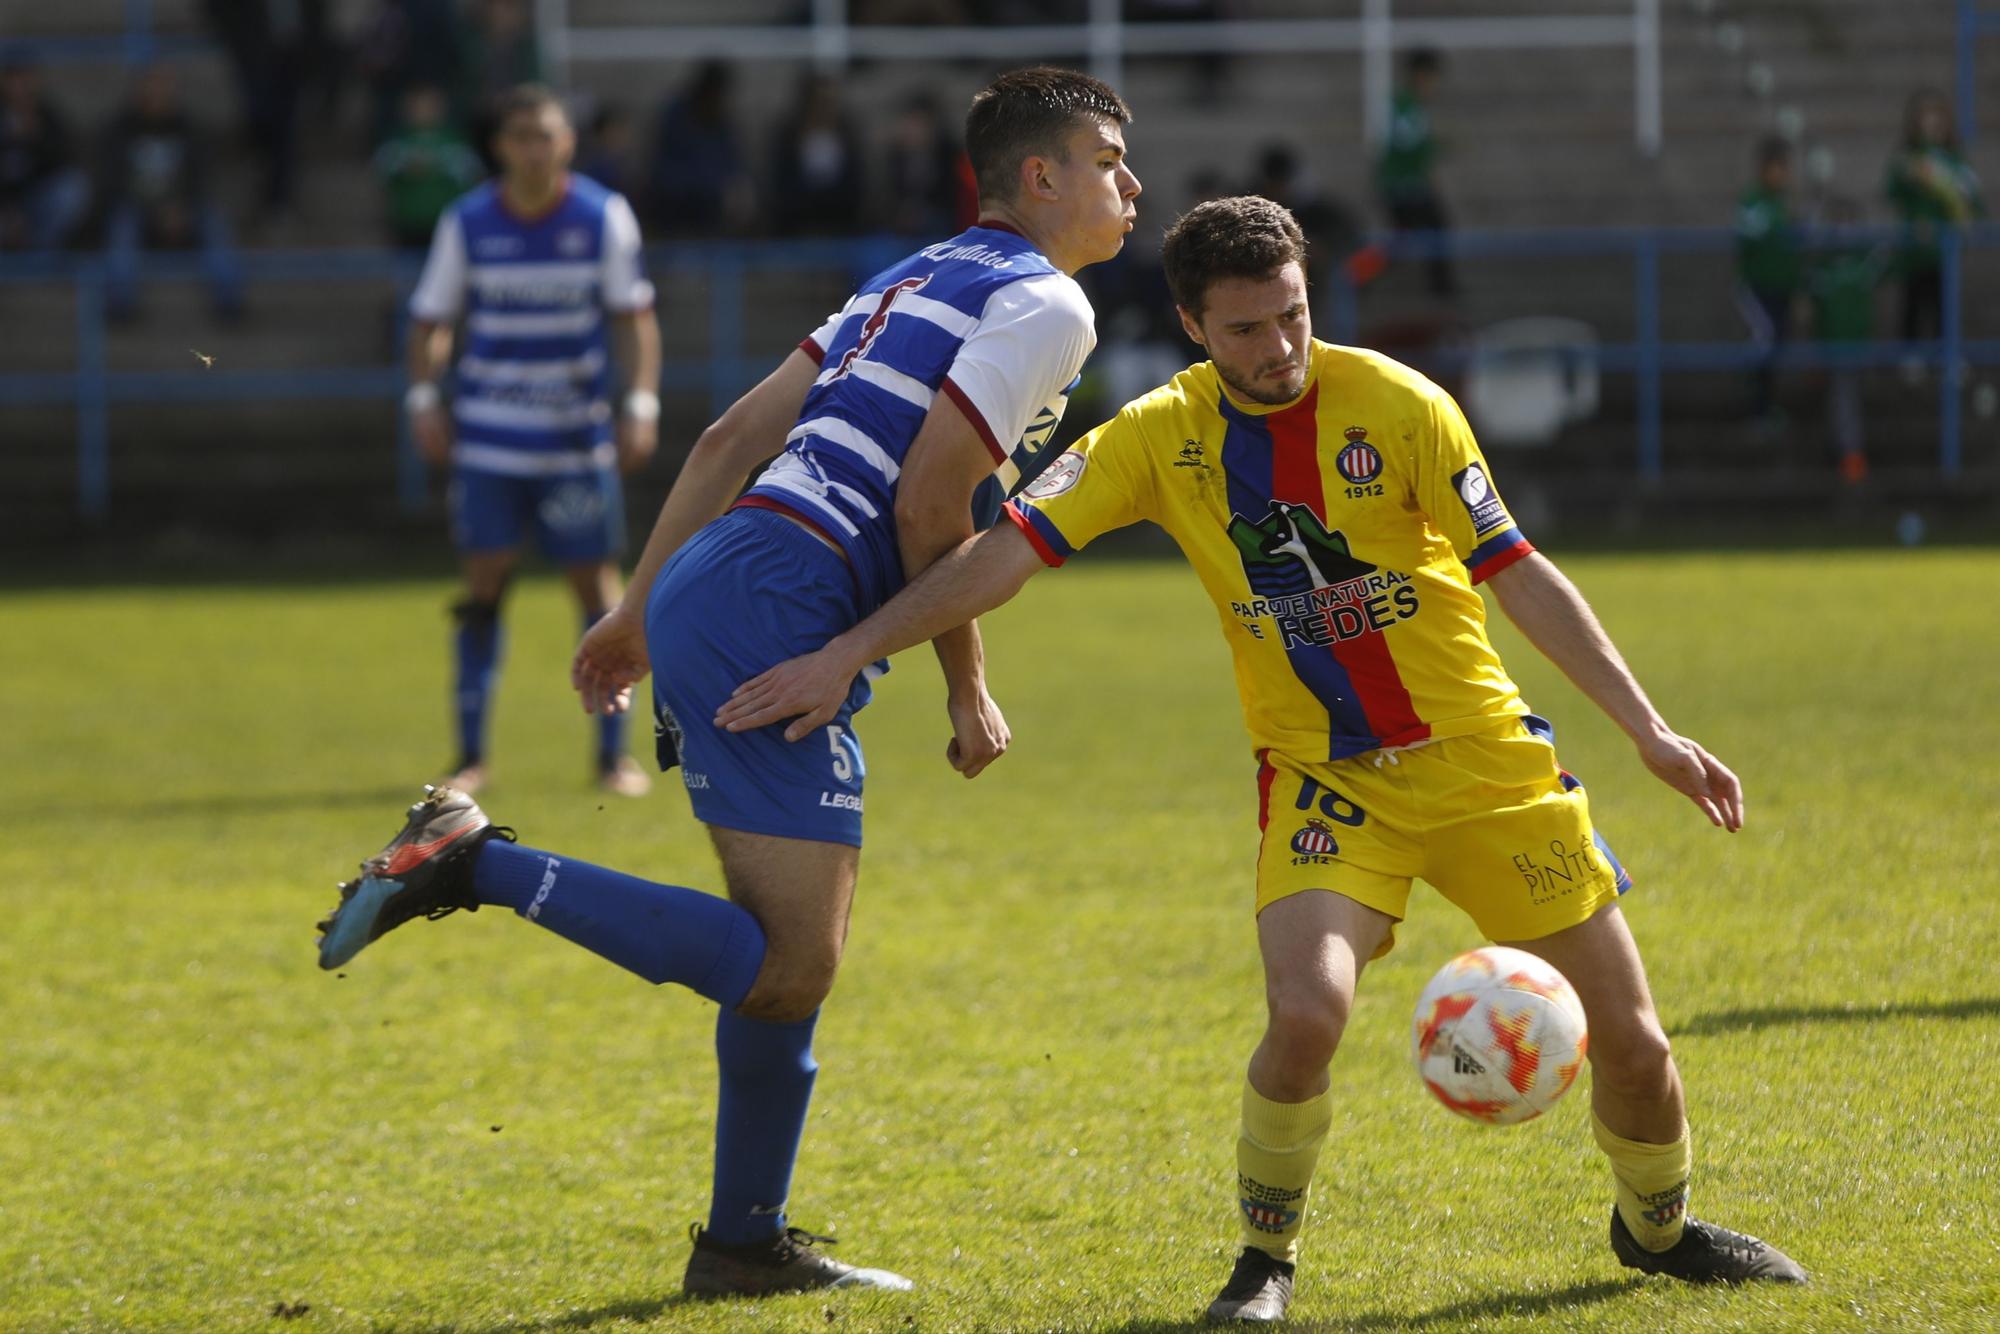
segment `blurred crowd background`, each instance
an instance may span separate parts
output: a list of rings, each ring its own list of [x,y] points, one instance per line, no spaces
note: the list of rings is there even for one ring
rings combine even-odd
[[[1979,98],[1977,71],[2000,59],[1995,23],[1971,2],[1695,0],[654,0],[77,0],[11,12],[0,34],[0,545],[45,549],[136,531],[262,536],[311,530],[420,531],[435,502],[399,438],[396,384],[401,303],[441,209],[488,174],[492,101],[522,81],[556,85],[581,132],[577,168],[632,200],[649,244],[669,354],[663,458],[632,501],[650,511],[706,415],[769,366],[876,264],[970,223],[975,205],[958,135],[966,97],[995,70],[1045,55],[1086,66],[1107,25],[1122,34],[1116,79],[1136,111],[1130,158],[1146,186],[1140,229],[1120,261],[1086,272],[1103,342],[1068,428],[1079,431],[1188,360],[1157,265],[1158,232],[1188,203],[1221,193],[1259,192],[1292,206],[1311,239],[1320,336],[1375,345],[1430,369],[1460,394],[1535,518],[1580,527],[1794,516],[1835,523],[1981,522],[1992,513],[2000,438],[2000,253],[1984,221],[1997,98]],[[1325,19],[1393,25],[1386,66],[1353,49],[1287,49],[1287,34]],[[1565,38],[1606,18],[1652,29],[1652,49]],[[1154,56],[1144,34],[1185,32],[1209,24],[1217,40]],[[870,31],[906,38],[907,53],[868,55]]]

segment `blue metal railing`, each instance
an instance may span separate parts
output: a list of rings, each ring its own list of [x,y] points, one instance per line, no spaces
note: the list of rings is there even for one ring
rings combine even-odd
[[[1420,259],[1443,253],[1458,258],[1572,258],[1629,255],[1633,264],[1634,335],[1629,343],[1601,343],[1586,351],[1602,369],[1635,375],[1636,472],[1649,484],[1663,476],[1663,375],[1673,373],[1747,370],[1766,363],[1770,353],[1748,341],[1667,340],[1661,335],[1661,256],[1728,252],[1738,243],[1735,231],[1722,228],[1626,229],[1567,228],[1398,235],[1384,242],[1390,256]],[[1939,369],[1939,471],[1946,478],[1958,477],[1963,465],[1961,394],[1964,367],[2000,365],[2000,339],[1967,339],[1963,327],[1963,267],[1967,250],[2000,247],[2000,225],[1984,224],[1938,233],[1943,298],[1938,339],[1914,342],[1881,340],[1835,346],[1804,339],[1790,341],[1776,360],[1779,367],[1813,369],[1890,366],[1913,362]],[[1903,227],[1827,227],[1800,234],[1807,249],[1864,246],[1898,247],[1909,238]],[[1336,341],[1356,340],[1358,301],[1345,272],[1336,270],[1331,304]],[[1474,354],[1468,349],[1439,349],[1424,355],[1427,369],[1456,369]]]
[[[109,503],[109,407],[113,404],[358,399],[395,400],[404,386],[400,365],[266,369],[110,370],[107,361],[107,268],[99,255],[48,258],[0,256],[0,284],[71,283],[76,297],[75,367],[67,372],[0,373],[0,406],[65,405],[75,408],[77,503],[86,519],[102,519]],[[1635,376],[1635,472],[1649,484],[1663,477],[1663,379],[1669,373],[1741,370],[1761,364],[1769,354],[1749,341],[1671,341],[1662,336],[1661,256],[1726,252],[1736,241],[1727,229],[1469,231],[1440,236],[1409,234],[1383,240],[1391,256],[1419,258],[1445,249],[1456,258],[1626,256],[1632,261],[1633,337],[1584,349],[1601,369]],[[716,414],[770,367],[746,352],[746,278],[753,273],[837,272],[855,282],[897,258],[908,242],[893,237],[855,241],[693,243],[651,248],[647,260],[654,275],[696,274],[707,283],[709,350],[705,357],[666,359],[662,387],[669,392],[705,392]],[[1949,479],[1962,469],[1959,367],[2000,365],[2000,339],[1967,339],[1962,328],[1961,273],[1966,249],[2000,246],[2000,226],[1984,225],[1940,236],[1944,293],[1941,338],[1916,344],[1883,341],[1841,346],[1801,340],[1788,345],[1778,364],[1793,367],[1884,366],[1915,359],[1940,369],[1938,471]],[[414,283],[419,261],[407,254],[379,251],[247,252],[241,259],[246,280],[257,282],[382,282],[405,292]],[[1340,270],[1327,297],[1334,341],[1358,341],[1360,297]],[[425,467],[405,437],[397,452],[397,487],[404,504],[417,508],[425,499]],[[143,259],[146,279],[200,280],[201,262],[194,256],[162,255]],[[1808,244],[1894,244],[1902,234],[1893,228],[1854,228],[1808,236]],[[1427,369],[1456,370],[1474,353],[1448,347],[1425,354]]]

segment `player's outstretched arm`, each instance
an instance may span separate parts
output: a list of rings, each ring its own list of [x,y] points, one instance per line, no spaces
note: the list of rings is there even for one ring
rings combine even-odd
[[[720,514],[736,498],[754,467],[779,453],[820,368],[803,352],[794,351],[778,368],[736,402],[700,436],[674,484],[619,604],[591,628],[580,644],[572,666],[572,683],[588,713],[617,713],[629,706],[630,690],[650,670],[644,635],[644,607],[659,571],[670,556],[697,530]]]
[[[1735,833],[1744,821],[1744,800],[1739,778],[1698,743],[1674,732],[1657,712],[1579,591],[1548,558],[1534,552],[1487,579],[1503,610],[1528,639],[1631,737],[1644,763],[1660,779],[1685,795],[1716,825]]]
[[[975,427],[950,395],[938,394],[903,461],[895,502],[899,548],[906,580],[914,580],[935,561],[974,534],[970,503],[980,483],[993,472],[993,460]],[[983,643],[976,621],[970,620],[936,635],[932,640],[947,687],[947,708],[954,732],[945,754],[952,767],[968,779],[975,777],[1006,750],[1012,738],[1001,712],[985,687]]]
[[[947,553],[882,608],[814,653],[782,663],[738,687],[716,716],[715,723],[735,733],[793,718],[785,739],[795,742],[825,725],[836,714],[856,675],[869,663],[932,638],[1010,600],[1034,573],[1047,567],[1015,525],[1003,522]]]

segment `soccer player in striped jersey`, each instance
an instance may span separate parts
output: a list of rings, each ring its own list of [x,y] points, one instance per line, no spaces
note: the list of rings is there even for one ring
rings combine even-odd
[[[1265,199],[1234,197],[1197,206],[1168,232],[1163,255],[1185,332],[1211,356],[1129,405],[1051,465],[1007,510],[1009,520],[950,554],[876,614],[819,651],[746,682],[719,717],[731,729],[761,729],[792,718],[787,737],[808,738],[839,710],[854,670],[1008,600],[1035,570],[1060,563],[1102,532],[1146,519],[1164,526],[1186,554],[1220,613],[1257,762],[1259,835],[1254,898],[1270,1014],[1244,1085],[1236,1170],[1243,1251],[1208,1315],[1218,1321],[1275,1321],[1288,1307],[1311,1175],[1334,1111],[1328,1073],[1363,965],[1389,951],[1415,876],[1432,883],[1492,938],[1544,956],[1573,982],[1589,1018],[1594,1133],[1615,1178],[1610,1243],[1623,1265],[1693,1281],[1804,1280],[1803,1270],[1772,1246],[1685,1214],[1691,1153],[1679,1078],[1618,899],[1631,882],[1592,825],[1582,787],[1557,765],[1550,726],[1531,714],[1486,637],[1482,581],[1527,637],[1631,736],[1647,768],[1732,832],[1744,818],[1740,783],[1722,763],[1662,720],[1576,590],[1515,526],[1456,403],[1428,379],[1378,354],[1311,339],[1300,231],[1288,211]]]
[[[689,800],[721,857],[730,901],[516,845],[463,793],[434,789],[388,846],[368,861],[322,929],[320,965],[335,968],[380,934],[416,916],[499,904],[655,982],[676,981],[720,1003],[715,1045],[721,1066],[713,1197],[682,1282],[687,1293],[708,1296],[842,1286],[909,1287],[905,1278],[832,1260],[813,1235],[786,1225],[786,1200],[815,1075],[812,1030],[842,955],[861,842],[864,766],[853,722],[880,672],[863,663],[809,746],[789,745],[779,728],[736,735],[711,724],[739,680],[846,631],[971,532],[980,494],[1011,483],[1044,455],[1094,338],[1093,315],[1072,274],[1117,253],[1132,225],[1140,184],[1124,160],[1125,104],[1108,86],[1074,71],[1040,67],[1005,74],[973,98],[965,139],[980,191],[980,220],[963,234],[922,249],[873,278],[701,436],[669,497],[623,601],[584,637],[572,673],[587,708],[617,712],[650,668],[663,767],[679,763]],[[970,779],[1006,750],[1008,727],[986,690],[979,630],[971,621],[941,629],[934,642],[947,685],[951,766]],[[753,467],[772,462],[739,500]]]
[[[580,606],[586,631],[621,595],[617,560],[624,542],[620,473],[644,465],[656,448],[660,346],[651,286],[642,272],[638,221],[625,198],[569,170],[576,137],[561,102],[545,88],[524,85],[502,100],[495,139],[502,175],[458,199],[441,218],[413,300],[406,407],[418,447],[433,465],[450,465],[449,506],[465,579],[454,642],[459,755],[451,785],[469,793],[485,782],[489,707],[502,654],[502,598],[530,532],[547,558],[560,566]],[[605,714],[596,724],[595,764],[599,783],[608,792],[641,796],[651,783],[624,749],[624,718]],[[462,320],[466,337],[448,413],[439,382],[452,356],[454,324]],[[616,413],[609,404],[612,350],[626,380]]]

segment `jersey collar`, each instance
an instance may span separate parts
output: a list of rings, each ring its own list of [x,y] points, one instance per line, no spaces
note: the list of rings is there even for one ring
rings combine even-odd
[[[513,221],[524,224],[539,223],[554,215],[568,199],[572,189],[571,173],[565,172],[558,190],[551,203],[541,210],[532,214],[523,213],[515,209],[508,199],[503,185],[496,185],[495,193],[500,209]]]
[[[1282,404],[1265,404],[1240,398],[1217,371],[1215,378],[1223,398],[1232,409],[1247,416],[1271,415],[1295,408],[1311,396],[1316,386],[1321,363],[1318,340],[1314,339],[1311,346],[1307,376],[1298,395]]]

